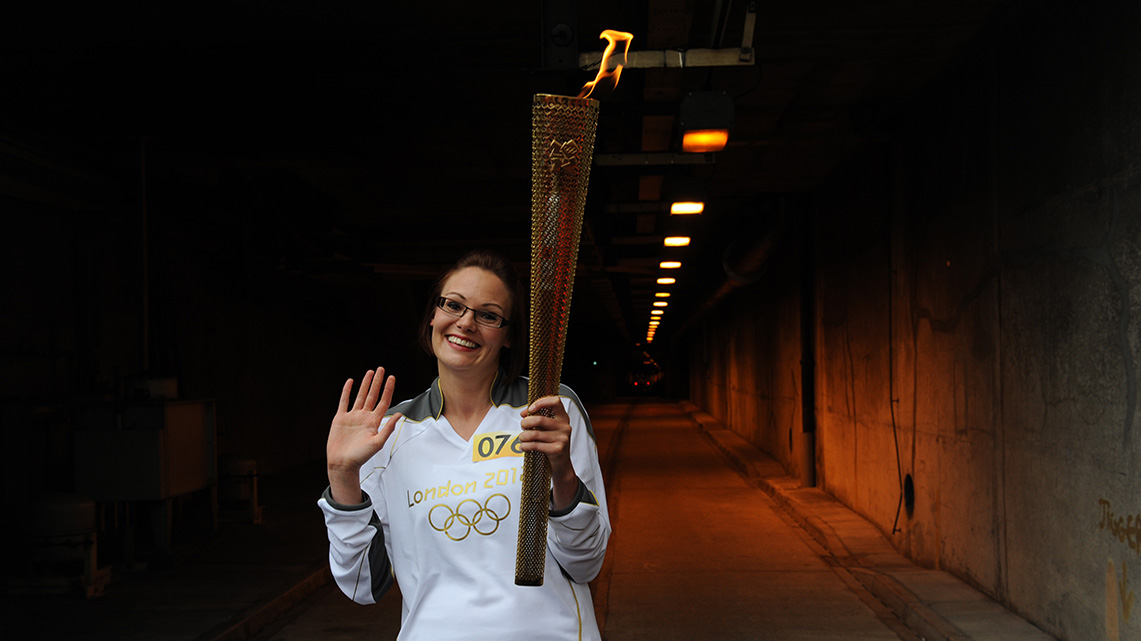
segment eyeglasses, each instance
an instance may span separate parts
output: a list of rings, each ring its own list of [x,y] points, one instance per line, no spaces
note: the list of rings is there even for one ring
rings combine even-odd
[[[477,309],[469,307],[446,297],[441,296],[436,299],[436,306],[441,310],[449,315],[457,317],[461,317],[469,310],[473,312],[473,317],[476,323],[483,326],[491,328],[501,328],[511,324],[509,320],[498,314],[490,311]]]

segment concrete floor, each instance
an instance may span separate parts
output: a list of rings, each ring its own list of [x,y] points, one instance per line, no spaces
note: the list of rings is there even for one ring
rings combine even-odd
[[[846,584],[828,562],[826,552],[788,519],[764,491],[733,469],[709,439],[676,404],[645,404],[634,406],[616,441],[610,485],[618,499],[611,504],[616,520],[605,584],[605,635],[610,641],[718,638],[786,640],[842,639],[880,641],[915,637],[899,635],[859,594]]]
[[[946,573],[920,569],[898,555],[876,529],[817,489],[802,489],[773,461],[699,411],[684,404],[648,401],[590,407],[606,478],[614,531],[603,570],[593,586],[597,616],[607,641],[690,639],[725,639],[885,641],[906,640],[1048,641],[1052,638]],[[265,523],[225,525],[210,541],[184,552],[165,571],[120,572],[103,597],[89,600],[72,597],[9,597],[4,600],[4,619],[16,629],[34,630],[40,638],[298,641],[395,637],[399,627],[399,594],[394,590],[377,606],[355,606],[331,586],[324,562],[324,532],[315,500],[322,487],[302,488],[294,480],[267,494]]]

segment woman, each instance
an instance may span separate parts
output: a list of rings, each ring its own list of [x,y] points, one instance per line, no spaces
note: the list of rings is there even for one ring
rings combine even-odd
[[[611,529],[592,429],[580,400],[566,387],[527,406],[527,380],[518,376],[523,363],[525,321],[518,277],[510,263],[495,253],[477,251],[464,256],[434,284],[421,328],[421,344],[437,358],[438,379],[421,395],[390,408],[396,380],[381,369],[366,372],[351,406],[352,378],[345,383],[326,447],[330,486],[319,501],[329,531],[331,568],[339,587],[357,603],[374,603],[397,579],[403,599],[400,639],[600,639],[587,584],[600,570]],[[529,450],[545,454],[553,472],[544,583],[540,587],[514,586],[522,455]],[[552,418],[535,414],[549,408]]]

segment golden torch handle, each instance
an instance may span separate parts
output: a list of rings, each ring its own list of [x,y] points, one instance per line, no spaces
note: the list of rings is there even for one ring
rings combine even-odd
[[[541,397],[558,395],[568,317],[599,108],[598,100],[539,94],[534,96],[532,111],[532,224],[529,377],[528,399],[530,404]],[[545,569],[547,529],[550,495],[550,470],[546,455],[529,451],[524,457],[520,504],[520,517],[515,576],[516,585],[542,586]]]

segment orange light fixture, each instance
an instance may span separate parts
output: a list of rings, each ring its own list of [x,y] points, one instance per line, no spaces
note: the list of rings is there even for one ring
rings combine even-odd
[[[702,213],[704,209],[704,202],[694,201],[679,201],[671,203],[670,212],[671,215],[698,215]]]
[[[727,144],[729,133],[728,129],[702,129],[687,131],[683,133],[682,147],[683,151],[689,153],[700,153],[715,152],[723,150]]]
[[[671,296],[671,294],[667,292],[656,292],[654,297],[661,298],[667,298]]]
[[[662,261],[659,266],[660,268],[665,269],[676,269],[681,267],[682,263],[679,261]]]
[[[668,277],[661,277],[657,279],[656,283],[662,285],[667,285],[676,283],[676,278]]]
[[[691,241],[691,237],[678,236],[664,238],[664,246],[669,247],[681,247],[688,246]]]
[[[655,316],[659,316],[664,314],[664,310],[656,309],[651,311],[651,315]]]
[[[690,153],[703,153],[720,151],[726,147],[730,130],[734,127],[735,111],[732,98],[726,92],[712,91],[700,91],[686,94],[679,108],[678,122],[682,138],[682,151]]]
[[[664,307],[668,306],[669,303],[666,301],[657,301],[653,302],[653,307]]]

